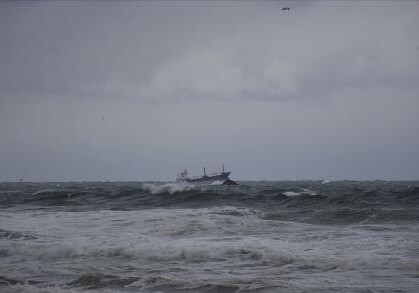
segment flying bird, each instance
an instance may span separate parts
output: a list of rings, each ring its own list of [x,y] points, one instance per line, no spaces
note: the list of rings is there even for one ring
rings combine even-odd
[[[289,11],[292,10],[288,7],[284,7],[280,10],[283,11]]]

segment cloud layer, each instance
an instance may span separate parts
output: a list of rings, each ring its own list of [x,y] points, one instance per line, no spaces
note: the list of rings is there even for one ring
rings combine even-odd
[[[419,122],[416,113],[419,108],[419,5],[415,2],[343,1],[291,2],[291,12],[282,12],[280,2],[101,2],[47,2],[0,2],[0,97],[0,134],[2,142],[0,149],[0,181],[24,177],[35,180],[105,179],[109,180],[140,179],[171,179],[178,168],[187,165],[198,171],[204,164],[215,169],[222,161],[232,166],[238,179],[292,179],[313,178],[398,179],[418,177]]]

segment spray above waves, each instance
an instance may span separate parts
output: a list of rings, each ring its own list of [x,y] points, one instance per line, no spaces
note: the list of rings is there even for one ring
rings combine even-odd
[[[195,186],[187,183],[175,183],[155,184],[147,183],[142,185],[143,190],[146,191],[150,192],[152,194],[158,194],[167,193],[172,194],[177,193],[194,190]]]

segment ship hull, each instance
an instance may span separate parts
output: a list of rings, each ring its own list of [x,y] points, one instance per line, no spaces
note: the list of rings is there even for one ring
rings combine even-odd
[[[210,182],[223,180],[227,179],[231,172],[224,172],[220,174],[212,176],[205,176],[197,178],[184,178],[182,181],[190,183],[206,182]]]

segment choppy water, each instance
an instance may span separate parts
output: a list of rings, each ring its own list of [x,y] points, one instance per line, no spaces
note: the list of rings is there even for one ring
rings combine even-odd
[[[419,182],[349,182],[298,181],[294,182],[240,182],[241,186],[195,186],[158,183],[0,183],[0,292],[76,292],[80,291],[107,292],[412,292],[419,292]]]

